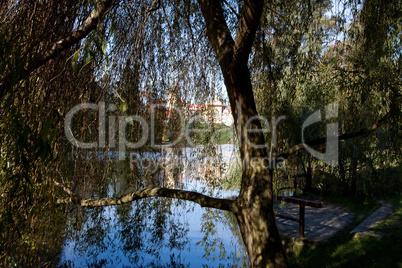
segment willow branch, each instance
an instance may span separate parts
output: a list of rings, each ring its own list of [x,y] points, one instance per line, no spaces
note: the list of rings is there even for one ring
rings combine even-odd
[[[162,188],[145,188],[120,197],[109,197],[97,199],[83,199],[66,187],[59,183],[54,183],[71,196],[70,198],[60,199],[57,203],[70,203],[79,205],[82,207],[90,207],[90,208],[125,204],[138,200],[151,197],[164,197],[190,201],[197,203],[202,207],[207,207],[234,212],[238,214],[239,210],[234,200],[215,198],[201,194],[196,192],[183,190]]]
[[[81,202],[81,198],[76,194],[69,188],[65,186],[65,185],[54,180],[53,179],[53,183],[58,187],[68,194],[69,196],[68,198],[60,199],[58,199],[57,203],[73,203],[77,204]]]
[[[80,26],[68,35],[64,37],[53,43],[49,49],[43,53],[35,55],[30,61],[29,59],[26,67],[22,73],[20,73],[16,79],[17,82],[29,75],[50,60],[54,58],[61,52],[69,48],[83,39],[93,30],[96,28],[99,22],[114,1],[115,0],[100,0],[90,14]],[[10,72],[3,77],[0,82],[0,100],[5,96],[12,87],[10,84],[12,80],[14,73],[10,71]],[[20,61],[26,61],[26,59],[20,59]]]
[[[240,19],[240,16],[229,3],[225,0],[222,1],[225,3],[225,4],[237,18]]]
[[[48,51],[46,51],[43,55],[39,55],[35,58],[34,62],[33,69],[36,69],[51,59],[57,56],[61,52],[75,44],[87,36],[90,32],[96,28],[100,20],[105,14],[108,9],[112,4],[114,0],[100,0],[90,14],[86,19],[77,29],[72,32],[67,36],[55,42]]]

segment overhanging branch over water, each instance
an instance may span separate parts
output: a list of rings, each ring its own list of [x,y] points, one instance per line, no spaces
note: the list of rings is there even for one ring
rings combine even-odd
[[[57,199],[59,204],[67,203],[76,204],[82,207],[90,207],[90,208],[125,204],[133,201],[151,197],[164,197],[190,201],[197,203],[202,207],[207,207],[230,211],[237,214],[239,210],[235,200],[215,198],[196,192],[176,189],[160,188],[146,188],[118,197],[110,197],[95,199],[83,199],[76,194],[72,192],[69,188],[58,182],[54,181],[54,184],[71,196],[69,198]]]

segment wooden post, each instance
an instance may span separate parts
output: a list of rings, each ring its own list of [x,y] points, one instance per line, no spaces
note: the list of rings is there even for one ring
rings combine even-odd
[[[299,206],[300,206],[299,217],[299,236],[300,238],[304,238],[304,233],[305,217],[305,205],[300,203]]]
[[[304,238],[305,224],[305,206],[309,206],[317,208],[321,208],[322,207],[322,203],[313,201],[306,200],[298,198],[281,196],[277,196],[277,200],[282,200],[286,202],[295,204],[299,204],[299,218],[295,218],[283,215],[277,214],[278,217],[289,220],[294,221],[299,223],[299,236],[300,238]]]

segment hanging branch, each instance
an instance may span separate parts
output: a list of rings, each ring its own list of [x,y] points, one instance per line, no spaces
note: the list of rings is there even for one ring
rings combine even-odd
[[[100,0],[90,14],[81,25],[67,36],[57,41],[52,44],[50,49],[43,53],[35,55],[31,61],[28,60],[27,66],[23,71],[17,78],[17,82],[26,77],[50,60],[54,58],[63,51],[69,48],[87,36],[90,32],[96,28],[99,22],[114,1],[115,0]],[[0,85],[0,101],[12,88],[10,84],[13,79],[13,72],[10,72],[1,78]],[[20,63],[24,61],[24,59],[20,59]]]

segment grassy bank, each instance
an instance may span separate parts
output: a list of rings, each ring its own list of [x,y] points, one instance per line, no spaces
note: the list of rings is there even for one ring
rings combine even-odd
[[[234,137],[233,128],[222,124],[202,123],[196,122],[189,125],[189,132],[190,130],[189,136],[192,143],[196,145],[204,145],[211,142],[215,144],[224,144],[233,143]]]

